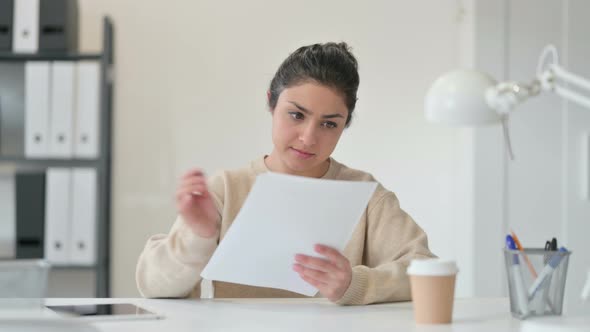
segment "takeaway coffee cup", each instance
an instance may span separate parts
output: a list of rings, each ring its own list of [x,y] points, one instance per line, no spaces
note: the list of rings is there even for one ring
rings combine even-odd
[[[436,259],[424,259],[422,260],[412,260],[407,270],[410,280],[414,311],[416,323],[421,324],[445,324],[452,322],[452,316],[456,275],[458,271],[455,261]]]

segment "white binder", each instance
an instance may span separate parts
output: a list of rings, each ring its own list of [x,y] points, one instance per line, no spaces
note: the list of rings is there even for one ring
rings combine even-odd
[[[50,88],[51,94],[50,125],[49,132],[50,136],[49,143],[49,155],[53,158],[69,158],[73,157],[73,141],[74,103],[75,71],[75,66],[74,62],[56,61],[51,64],[51,83]]]
[[[50,102],[49,90],[50,80],[50,66],[49,62],[39,61],[27,62],[25,65],[25,156],[31,158],[44,158],[48,157],[48,142]]]
[[[72,173],[70,169],[64,168],[48,168],[46,175],[46,190],[45,221],[45,259],[53,264],[62,265],[66,265],[69,263],[70,251],[70,216]]]
[[[16,231],[16,213],[15,209],[16,205],[15,196],[15,181],[14,174],[0,173],[0,258],[9,259],[15,259]]]
[[[82,61],[78,63],[77,78],[76,118],[74,145],[74,155],[79,158],[89,158],[87,159],[97,158],[99,154],[99,130],[100,85],[100,70],[99,63],[95,61]]]
[[[15,0],[13,10],[13,51],[16,53],[34,53],[38,51],[39,39],[39,24],[40,0]]]
[[[73,184],[72,198],[71,231],[70,242],[72,246],[71,248],[70,263],[78,265],[93,265],[96,261],[96,223],[97,215],[96,210],[97,194],[97,174],[95,169],[91,168],[74,168],[72,176]]]

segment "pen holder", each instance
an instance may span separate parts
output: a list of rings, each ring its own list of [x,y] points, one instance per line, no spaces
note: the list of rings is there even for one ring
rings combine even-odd
[[[524,251],[504,249],[505,260],[509,289],[511,313],[515,318],[524,319],[533,316],[562,315],[564,293],[569,257],[572,251],[546,251],[542,249],[525,248]]]
[[[43,299],[45,296],[48,274],[49,264],[42,260],[26,259],[20,260],[0,260],[0,310],[15,309],[34,309],[41,308],[43,304]]]

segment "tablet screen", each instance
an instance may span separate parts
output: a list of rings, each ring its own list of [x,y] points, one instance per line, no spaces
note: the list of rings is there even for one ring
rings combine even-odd
[[[154,315],[154,313],[130,303],[119,303],[115,304],[106,304],[84,305],[64,305],[48,306],[46,307],[56,312],[74,316],[112,316],[129,315],[133,316]]]

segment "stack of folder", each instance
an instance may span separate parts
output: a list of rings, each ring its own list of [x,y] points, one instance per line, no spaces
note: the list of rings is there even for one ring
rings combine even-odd
[[[100,64],[96,61],[52,61],[31,61],[29,62],[12,62],[0,63],[0,155],[7,157],[19,157],[49,159],[93,159],[99,156],[100,86]]]
[[[12,175],[0,174],[0,193],[2,197],[0,208],[0,218],[2,222],[0,229],[0,258],[43,258],[55,265],[94,265],[96,261],[97,219],[97,174],[95,168],[50,168],[45,171],[20,171]]]

